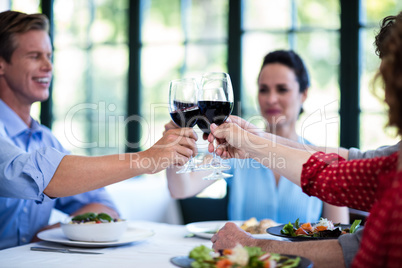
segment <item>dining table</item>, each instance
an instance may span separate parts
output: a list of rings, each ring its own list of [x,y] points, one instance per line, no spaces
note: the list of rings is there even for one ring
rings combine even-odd
[[[79,247],[61,243],[46,241],[42,241],[5,249],[0,251],[0,267],[4,268],[9,267],[110,267],[116,267],[120,268],[127,267],[148,267],[152,268],[157,267],[177,267],[171,261],[172,258],[179,256],[188,256],[189,252],[195,247],[202,245],[211,248],[212,246],[210,239],[199,237],[190,233],[186,225],[180,225],[146,221],[129,221],[129,228],[137,228],[140,230],[146,230],[152,234],[138,241],[122,245],[102,247]],[[69,249],[84,252],[101,253],[103,254],[66,253],[38,251],[31,250],[32,247],[44,247],[62,249]],[[277,239],[273,235],[271,239]]]

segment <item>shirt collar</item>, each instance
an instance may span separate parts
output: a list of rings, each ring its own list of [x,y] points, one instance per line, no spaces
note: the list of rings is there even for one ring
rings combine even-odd
[[[33,133],[39,132],[38,134],[42,132],[40,125],[37,121],[32,118],[31,128],[29,128],[21,118],[2,100],[0,98],[0,121],[4,122],[4,127],[9,136],[10,137],[14,137],[22,133],[23,132],[29,131]]]

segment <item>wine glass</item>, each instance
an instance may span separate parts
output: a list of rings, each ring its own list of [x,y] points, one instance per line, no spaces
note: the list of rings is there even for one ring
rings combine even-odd
[[[169,112],[173,122],[180,127],[193,127],[196,123],[197,119],[199,115],[199,110],[197,100],[198,85],[196,80],[193,78],[184,78],[184,79],[171,80],[169,87]],[[193,160],[192,155],[190,159],[177,173],[187,173],[192,172],[198,170]]]
[[[196,123],[203,132],[209,134],[210,132],[210,124],[214,123],[218,125],[223,124],[232,112],[234,99],[233,94],[233,90],[230,77],[227,73],[219,72],[204,73],[201,80],[201,87],[198,93],[198,104],[200,115]],[[233,175],[223,173],[222,170],[230,169],[230,166],[222,164],[221,159],[217,157],[214,150],[212,161],[208,164],[198,167],[204,170],[214,170],[214,172],[203,179],[208,180],[212,180],[230,177]]]

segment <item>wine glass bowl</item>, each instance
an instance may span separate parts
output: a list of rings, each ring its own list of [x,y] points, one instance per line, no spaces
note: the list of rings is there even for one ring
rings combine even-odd
[[[201,81],[201,89],[198,95],[198,105],[200,109],[200,116],[197,122],[198,127],[205,133],[209,134],[210,132],[209,126],[212,123],[219,125],[226,121],[227,117],[231,114],[233,107],[233,91],[230,77],[227,73],[214,72],[203,74]]]
[[[172,121],[179,127],[194,127],[196,123],[199,116],[199,109],[197,99],[198,90],[198,86],[197,81],[193,78],[186,78],[182,79],[178,79],[170,81],[169,90],[169,111]],[[187,164],[181,169],[176,173],[186,173],[198,170],[193,161],[193,158],[191,157]]]
[[[196,123],[204,133],[210,133],[210,124],[214,123],[219,125],[225,122],[232,112],[234,99],[233,94],[233,90],[229,74],[218,72],[214,72],[212,73],[207,73],[202,76],[201,83],[201,87],[198,93],[198,105],[200,116]],[[204,178],[210,180],[223,178],[233,176],[222,172],[222,170],[230,169],[230,166],[224,165],[217,158],[214,151],[211,163],[204,165],[201,168],[205,170],[215,170],[212,174]]]

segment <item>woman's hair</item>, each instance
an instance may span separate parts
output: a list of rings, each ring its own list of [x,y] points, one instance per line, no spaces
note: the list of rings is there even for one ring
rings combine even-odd
[[[13,11],[6,11],[0,13],[0,58],[2,58],[10,64],[11,57],[18,45],[17,41],[15,36],[19,34],[25,33],[31,30],[42,30],[48,32],[49,27],[49,23],[47,17],[42,14],[27,14],[19,12]]]
[[[389,33],[384,39],[382,47],[383,59],[380,71],[382,77],[385,85],[385,91],[386,101],[389,107],[389,125],[398,127],[398,134],[402,134],[402,17],[395,19],[393,26],[389,28]]]
[[[303,61],[298,54],[291,50],[278,50],[269,53],[265,56],[262,65],[260,72],[268,64],[279,63],[284,65],[288,67],[294,71],[297,78],[299,84],[300,92],[306,91],[310,85],[309,76],[307,69]]]
[[[398,20],[402,19],[402,13],[401,11],[398,15],[394,16],[388,16],[386,17],[382,20],[379,32],[376,34],[375,39],[374,46],[375,44],[375,53],[382,59],[384,55],[384,45],[383,43],[386,38],[389,34],[390,30],[394,24],[396,20]]]

